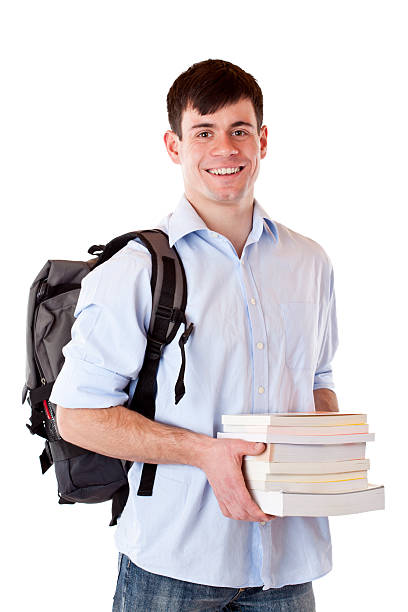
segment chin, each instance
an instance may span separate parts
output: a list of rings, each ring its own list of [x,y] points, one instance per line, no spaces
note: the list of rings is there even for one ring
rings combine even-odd
[[[241,199],[243,194],[240,192],[225,192],[223,193],[217,192],[213,193],[212,194],[212,199],[222,202],[228,202],[235,201],[239,199]]]

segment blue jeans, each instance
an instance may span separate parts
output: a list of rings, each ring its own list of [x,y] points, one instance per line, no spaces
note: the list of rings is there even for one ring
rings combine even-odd
[[[263,591],[262,586],[239,589],[224,587],[215,587],[193,583],[151,573],[137,566],[126,556],[119,553],[119,572],[113,607],[113,612],[239,612],[315,612],[314,596],[311,582],[294,585],[287,585],[280,588],[273,588]]]

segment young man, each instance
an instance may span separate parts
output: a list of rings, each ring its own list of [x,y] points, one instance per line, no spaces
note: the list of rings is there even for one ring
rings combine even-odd
[[[100,453],[134,461],[129,476],[130,494],[116,533],[120,564],[113,610],[158,612],[231,609],[314,611],[314,599],[311,581],[331,570],[331,545],[327,518],[273,517],[266,515],[250,497],[241,472],[242,456],[261,453],[266,446],[239,440],[215,439],[223,413],[338,410],[330,363],[338,345],[332,267],[321,246],[273,221],[254,198],[254,185],[267,150],[267,127],[262,124],[262,93],[254,78],[232,63],[210,59],[192,66],[173,83],[167,98],[170,127],[163,138],[171,160],[182,167],[185,192],[176,210],[159,224],[179,252],[186,271],[188,294],[186,316],[196,327],[186,346],[185,396],[176,406],[173,390],[181,362],[177,338],[163,352],[158,374],[155,423],[124,407],[128,382],[132,396],[143,360],[151,311],[151,256],[141,244],[132,240],[121,252],[84,278],[70,343],[64,348],[65,364],[54,387],[51,400],[56,403],[60,434],[67,440]],[[136,495],[143,462],[158,463],[152,497]]]

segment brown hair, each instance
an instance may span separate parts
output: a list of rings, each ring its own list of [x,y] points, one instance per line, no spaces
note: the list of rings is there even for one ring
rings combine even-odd
[[[208,59],[194,64],[179,76],[174,82],[167,95],[167,108],[170,127],[182,140],[181,124],[183,111],[190,106],[202,115],[211,114],[224,107],[246,98],[252,102],[256,116],[258,133],[260,133],[263,117],[263,98],[261,89],[254,77],[237,66],[227,61],[216,59]]]

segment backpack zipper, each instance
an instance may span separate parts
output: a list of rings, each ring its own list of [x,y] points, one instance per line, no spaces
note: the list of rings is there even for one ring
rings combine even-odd
[[[37,352],[35,342],[35,334],[34,332],[38,316],[39,307],[46,296],[46,292],[47,279],[40,281],[36,296],[36,307],[33,326],[33,352],[34,358],[40,377],[41,386],[46,386],[47,382],[41,366]],[[43,411],[46,418],[45,425],[48,439],[52,441],[61,439],[58,430],[55,418],[55,412],[52,406],[52,403],[45,399],[42,402]]]
[[[34,358],[40,377],[41,386],[42,385],[46,385],[47,383],[45,376],[40,364],[36,348],[35,339],[35,329],[38,316],[39,304],[36,307],[33,326],[33,352]]]
[[[47,383],[42,369],[39,360],[36,349],[35,340],[35,329],[37,321],[39,308],[40,304],[43,302],[46,295],[47,279],[42,279],[39,284],[36,295],[36,299],[35,312],[33,326],[33,337],[34,359],[38,370],[40,375],[40,381],[42,385],[46,385]]]

